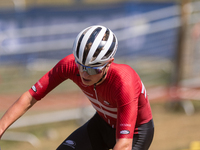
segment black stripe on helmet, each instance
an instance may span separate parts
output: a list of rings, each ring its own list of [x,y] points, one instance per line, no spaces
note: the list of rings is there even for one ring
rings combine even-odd
[[[99,27],[95,29],[90,36],[91,37],[89,37],[84,50],[82,63],[85,64],[85,62],[91,47],[94,41],[100,32],[102,28],[100,27]]]
[[[78,44],[76,50],[76,55],[78,59],[79,57],[79,52],[81,43],[85,33],[83,33],[79,39]]]
[[[97,58],[99,54],[105,45],[99,45],[92,58],[93,61]],[[102,39],[102,41],[107,41],[110,34],[110,33],[109,29],[107,29]]]
[[[109,49],[102,59],[106,59],[106,58],[110,57],[114,50],[116,45],[116,39],[114,35],[113,36],[113,40],[111,45]]]

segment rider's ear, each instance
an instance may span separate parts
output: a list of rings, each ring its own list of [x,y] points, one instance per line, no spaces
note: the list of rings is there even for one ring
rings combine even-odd
[[[112,57],[107,65],[108,68],[114,60],[114,58]]]

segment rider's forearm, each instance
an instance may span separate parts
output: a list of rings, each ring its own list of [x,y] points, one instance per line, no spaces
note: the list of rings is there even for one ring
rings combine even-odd
[[[31,107],[37,102],[30,94],[28,91],[27,91],[9,108],[0,120],[0,139],[1,137],[8,127],[11,125],[20,117]]]
[[[132,148],[132,139],[118,139],[113,149],[114,150],[131,150]]]

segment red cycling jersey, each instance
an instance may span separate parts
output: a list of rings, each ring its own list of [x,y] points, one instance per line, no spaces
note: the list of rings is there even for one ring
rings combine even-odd
[[[71,55],[65,57],[54,67],[39,80],[29,91],[34,98],[38,100],[42,99],[49,92],[66,79],[70,79],[77,84],[88,98],[93,106],[101,117],[108,123],[111,127],[116,128],[116,138],[133,138],[134,133],[137,133],[137,127],[143,124],[148,122],[152,119],[152,115],[150,105],[147,96],[145,88],[140,78],[136,72],[129,66],[124,64],[120,64],[112,63],[107,73],[106,79],[100,84],[96,86],[87,86],[83,84],[79,75],[79,71],[75,63],[75,59],[72,53]]]

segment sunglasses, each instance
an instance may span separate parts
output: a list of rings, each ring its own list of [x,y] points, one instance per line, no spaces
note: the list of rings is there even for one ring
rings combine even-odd
[[[79,71],[84,72],[84,71],[88,73],[89,75],[93,75],[100,74],[101,73],[103,69],[108,63],[105,64],[105,65],[98,67],[93,67],[85,66],[81,64],[76,60],[75,61],[77,66],[79,70]]]

